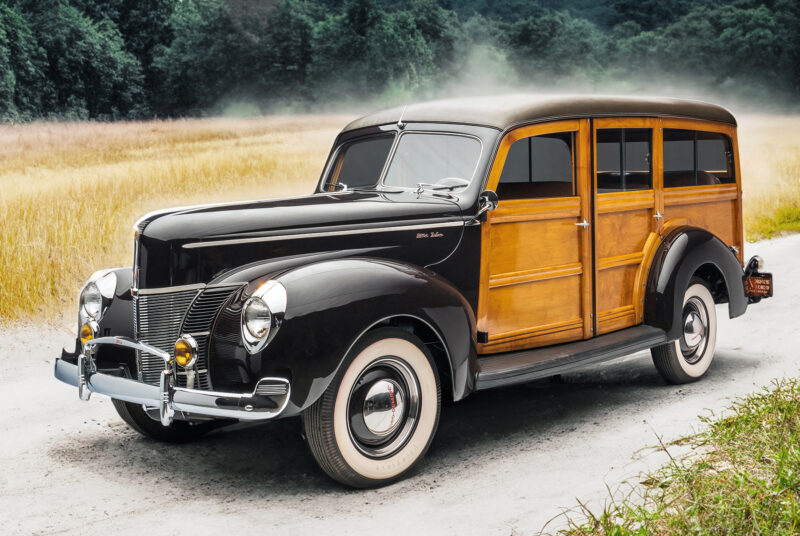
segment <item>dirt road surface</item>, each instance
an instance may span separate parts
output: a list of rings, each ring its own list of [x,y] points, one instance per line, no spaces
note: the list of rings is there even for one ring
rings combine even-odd
[[[745,254],[761,254],[775,277],[775,297],[751,308],[743,319],[728,320],[722,305],[716,358],[707,377],[695,385],[667,386],[657,374],[646,351],[614,363],[515,388],[478,393],[462,403],[445,405],[437,436],[418,472],[406,480],[380,490],[354,491],[340,487],[318,470],[300,435],[299,419],[289,419],[255,427],[241,427],[218,432],[194,444],[173,446],[141,438],[123,424],[108,399],[95,395],[88,404],[78,401],[76,390],[53,379],[53,360],[73,337],[66,328],[23,325],[3,329],[0,338],[0,528],[3,534],[295,534],[469,534],[484,535],[537,534],[552,517],[582,501],[600,508],[608,491],[624,481],[636,482],[641,470],[663,464],[666,455],[653,448],[659,436],[671,441],[702,426],[697,416],[722,411],[733,397],[750,392],[778,377],[797,374],[800,369],[800,277],[800,235],[749,245]],[[561,517],[547,526],[549,531],[564,523]]]

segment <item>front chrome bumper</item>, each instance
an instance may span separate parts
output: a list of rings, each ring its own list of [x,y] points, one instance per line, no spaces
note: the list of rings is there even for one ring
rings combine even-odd
[[[106,395],[112,398],[151,407],[158,407],[161,423],[167,427],[172,423],[176,410],[189,416],[227,418],[249,421],[267,420],[278,416],[286,407],[289,401],[291,389],[288,379],[273,377],[261,378],[252,393],[230,393],[189,389],[175,386],[175,372],[172,367],[170,355],[162,350],[126,337],[103,337],[87,342],[75,365],[57,357],[55,364],[55,378],[77,387],[80,400],[88,400],[92,392]],[[164,359],[164,369],[161,374],[159,385],[153,385],[114,375],[98,372],[93,357],[96,347],[104,344],[123,346],[148,352]]]

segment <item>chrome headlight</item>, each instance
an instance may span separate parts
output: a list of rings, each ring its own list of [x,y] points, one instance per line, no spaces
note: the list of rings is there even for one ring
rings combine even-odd
[[[271,327],[272,314],[267,304],[261,298],[255,297],[251,297],[246,303],[244,307],[244,323],[247,330],[254,339],[261,339],[267,336]]]
[[[103,298],[96,284],[91,282],[85,286],[80,295],[80,303],[81,311],[91,319],[98,320],[102,312]]]
[[[270,280],[259,287],[245,303],[242,308],[241,321],[241,328],[243,343],[248,352],[252,354],[261,351],[274,337],[283,319],[286,310],[287,300],[286,291],[282,284],[276,281]]]
[[[113,299],[116,288],[117,280],[116,274],[112,271],[108,270],[102,270],[94,273],[89,279],[81,291],[79,299],[79,323],[82,325],[90,320],[95,321],[99,321],[103,314],[109,302]]]

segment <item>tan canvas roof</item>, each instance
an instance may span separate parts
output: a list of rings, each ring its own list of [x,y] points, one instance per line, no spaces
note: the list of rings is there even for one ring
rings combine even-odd
[[[373,126],[395,123],[402,117],[403,122],[423,122],[458,123],[489,126],[503,130],[516,125],[565,118],[623,116],[664,116],[692,118],[735,124],[736,120],[730,112],[721,106],[698,101],[668,98],[581,95],[574,96],[500,95],[498,96],[461,98],[433,101],[394,107],[369,114],[355,120],[345,127],[344,131]]]

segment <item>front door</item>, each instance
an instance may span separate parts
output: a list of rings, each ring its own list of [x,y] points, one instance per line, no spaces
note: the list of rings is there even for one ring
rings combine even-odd
[[[596,329],[597,335],[639,324],[643,319],[643,295],[650,258],[657,247],[663,207],[661,180],[661,153],[652,149],[661,145],[661,133],[658,118],[608,118],[593,120],[594,139],[595,229]]]
[[[592,262],[592,190],[590,182],[590,120],[570,120],[522,127],[507,134],[500,144],[487,187],[498,192],[499,202],[497,209],[488,213],[482,231],[481,285],[478,312],[479,352],[485,354],[559,343],[588,338],[593,335]]]

